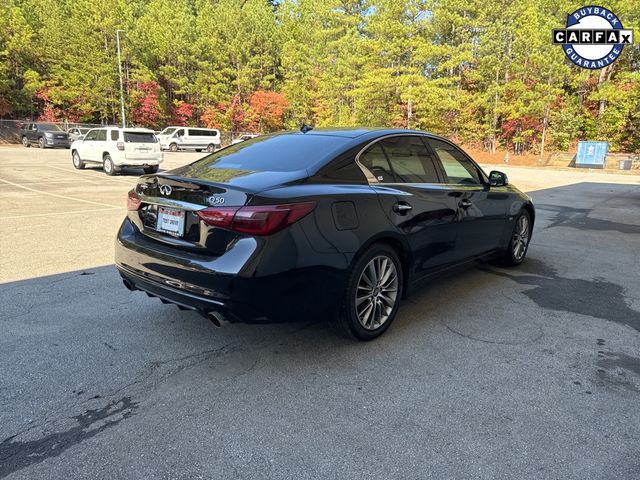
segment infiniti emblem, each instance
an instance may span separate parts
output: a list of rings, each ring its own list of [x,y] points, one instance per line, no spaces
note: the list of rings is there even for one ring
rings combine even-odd
[[[172,192],[172,188],[170,185],[164,184],[159,186],[159,189],[162,194],[166,196],[170,195]]]

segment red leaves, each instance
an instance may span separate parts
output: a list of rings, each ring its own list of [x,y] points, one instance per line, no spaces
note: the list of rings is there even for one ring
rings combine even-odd
[[[216,128],[238,132],[241,131],[261,133],[274,131],[282,129],[284,125],[284,118],[288,103],[285,97],[277,92],[260,90],[251,94],[246,102],[239,95],[235,95],[229,103],[221,102],[214,106],[204,108],[201,120],[208,128]]]
[[[247,126],[248,130],[254,132],[274,131],[283,129],[284,123],[284,116],[289,103],[282,93],[260,90],[253,93],[249,98],[249,120]]]
[[[162,112],[159,99],[160,87],[156,81],[148,81],[139,83],[136,88],[134,105],[131,111],[131,119],[133,123],[148,127],[158,126],[162,118]]]
[[[172,112],[172,124],[180,126],[186,126],[193,116],[195,112],[195,108],[192,104],[179,100],[174,101]]]

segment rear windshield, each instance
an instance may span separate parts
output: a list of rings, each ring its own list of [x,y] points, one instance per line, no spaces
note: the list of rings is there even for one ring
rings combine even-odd
[[[282,172],[302,170],[312,166],[348,142],[349,138],[334,136],[291,134],[273,136],[261,136],[227,147],[203,158],[193,164],[197,166],[206,166],[210,168],[249,170],[254,171],[275,171]]]
[[[156,143],[157,139],[153,133],[141,132],[124,132],[124,141],[128,143]]]
[[[40,130],[45,131],[63,131],[58,125],[54,124],[39,124],[39,126]]]

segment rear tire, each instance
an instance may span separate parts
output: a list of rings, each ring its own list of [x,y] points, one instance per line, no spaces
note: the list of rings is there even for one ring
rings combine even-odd
[[[171,143],[169,146],[169,150],[172,152],[176,152],[178,151],[178,147],[176,143]]]
[[[83,169],[85,168],[85,164],[81,159],[78,152],[74,151],[72,155],[73,164],[76,169]]]
[[[109,154],[106,154],[103,159],[103,169],[106,174],[110,176],[112,176],[116,174],[117,170]]]
[[[144,170],[145,174],[153,174],[158,172],[158,166],[150,166],[148,167],[144,167]]]
[[[509,244],[502,258],[498,262],[499,266],[512,267],[520,265],[525,259],[531,236],[531,218],[528,210],[522,210],[517,217],[515,221],[513,230],[509,240]]]
[[[31,147],[31,145],[27,137],[25,136],[23,136],[22,139],[22,145],[27,148]]]
[[[215,145],[211,144],[209,144],[206,149],[206,150],[208,153],[212,153],[215,152]]]
[[[373,340],[381,335],[389,328],[395,317],[400,303],[403,284],[403,278],[402,265],[396,251],[387,244],[379,243],[371,246],[356,260],[350,272],[339,315],[331,321],[331,327],[339,333],[348,337],[363,341]]]

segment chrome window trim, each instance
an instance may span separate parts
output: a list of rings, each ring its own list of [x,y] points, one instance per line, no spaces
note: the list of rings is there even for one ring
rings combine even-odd
[[[474,185],[467,185],[443,182],[433,183],[415,183],[397,182],[387,183],[379,182],[375,176],[360,162],[360,157],[364,151],[377,142],[389,138],[400,136],[415,136],[423,138],[425,142],[430,139],[439,140],[449,144],[461,152],[480,172],[481,181],[485,181],[483,177],[489,177],[480,166],[467,154],[459,147],[449,140],[444,138],[423,133],[410,133],[400,133],[388,134],[370,141],[358,152],[355,158],[356,163],[367,179],[369,185],[438,185],[450,187],[480,187],[485,188],[487,183],[481,183]],[[436,161],[442,162],[438,159],[432,159]],[[446,172],[441,172],[446,176]],[[432,148],[429,145],[428,149]]]

